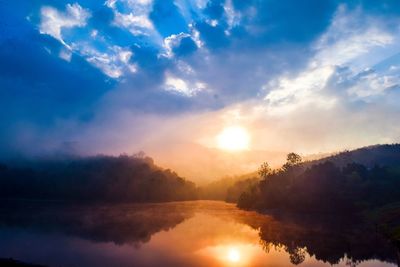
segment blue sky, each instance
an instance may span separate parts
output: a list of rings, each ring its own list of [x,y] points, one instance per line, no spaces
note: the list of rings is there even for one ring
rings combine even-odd
[[[252,149],[294,151],[309,153],[335,150],[378,143],[399,142],[400,94],[400,1],[268,0],[135,0],[19,1],[0,1],[0,150],[3,155],[36,154],[72,149],[82,153],[131,153],[139,149],[157,151],[153,148],[183,142],[191,142],[212,147],[216,135],[226,126],[239,125],[248,129],[252,137]]]

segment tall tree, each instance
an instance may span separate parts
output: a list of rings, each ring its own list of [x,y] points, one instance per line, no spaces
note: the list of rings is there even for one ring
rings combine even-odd
[[[269,166],[268,162],[263,162],[265,163],[262,163],[258,170],[258,175],[259,173],[260,178],[265,179],[266,179],[266,178],[271,172],[272,171],[270,166]]]

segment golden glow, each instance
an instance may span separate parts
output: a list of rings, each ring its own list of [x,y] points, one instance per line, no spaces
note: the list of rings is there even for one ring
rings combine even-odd
[[[228,253],[227,257],[230,262],[235,262],[235,263],[240,261],[241,256],[239,251],[237,250],[239,249],[234,248],[230,248],[228,252]]]
[[[248,134],[247,130],[242,127],[238,126],[232,126],[224,129],[223,130],[217,137],[217,143],[219,148],[224,150],[235,151],[245,150],[249,148],[250,138],[249,134]]]
[[[223,244],[215,246],[208,247],[200,251],[205,254],[203,255],[208,255],[217,260],[222,264],[217,266],[236,267],[252,266],[251,262],[255,260],[255,255],[259,250],[259,246],[249,243],[236,243],[232,244]],[[261,249],[261,255],[263,252]]]

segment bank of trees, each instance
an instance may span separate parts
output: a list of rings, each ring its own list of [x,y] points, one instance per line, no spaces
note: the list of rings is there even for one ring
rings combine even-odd
[[[320,160],[314,164],[312,162],[302,163],[300,156],[294,153],[290,153],[287,158],[287,162],[280,169],[272,170],[266,162],[261,166],[259,173],[261,181],[242,193],[238,201],[238,206],[245,209],[254,209],[258,210],[275,209],[302,212],[335,213],[349,213],[377,208],[392,203],[400,202],[400,163],[387,166],[378,166],[368,167],[355,162],[348,162],[339,167],[331,161]]]
[[[118,157],[102,156],[40,162],[31,163],[28,167],[13,167],[2,164],[0,166],[0,198],[58,200],[84,202],[156,202],[197,199],[198,192],[195,184],[184,179],[169,169],[163,169],[155,165],[152,159],[143,155],[132,156],[122,155]]]

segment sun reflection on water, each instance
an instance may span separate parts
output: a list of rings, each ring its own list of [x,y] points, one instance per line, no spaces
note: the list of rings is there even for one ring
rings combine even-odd
[[[230,266],[234,267],[245,266],[250,266],[254,256],[258,253],[259,248],[257,245],[248,243],[228,243],[220,245],[212,246],[202,249],[200,253],[213,259],[220,263],[214,266]]]

